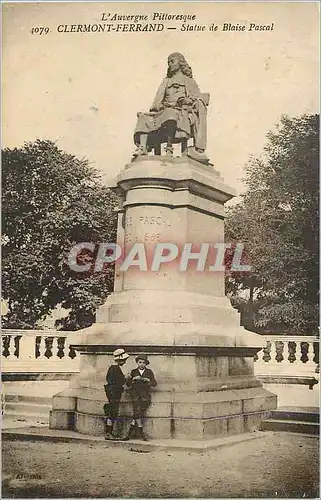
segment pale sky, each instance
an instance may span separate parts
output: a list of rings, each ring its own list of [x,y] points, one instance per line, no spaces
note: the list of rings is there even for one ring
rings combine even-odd
[[[178,3],[85,3],[4,4],[3,10],[3,146],[13,147],[38,138],[56,141],[59,147],[81,158],[86,157],[105,174],[106,183],[112,183],[118,172],[130,161],[134,146],[132,138],[137,111],[148,111],[157,89],[166,72],[168,55],[173,52],[182,52],[193,69],[194,78],[203,92],[210,92],[211,98],[208,114],[208,155],[227,183],[240,191],[244,165],[250,156],[259,154],[262,150],[267,132],[276,125],[283,113],[291,116],[318,112],[319,79],[319,2],[279,3],[200,2]],[[196,20],[188,23],[208,26],[214,23],[220,25],[217,32],[181,32],[181,21],[164,22],[165,30],[160,33],[113,32],[109,33],[57,33],[57,25],[100,23],[102,12],[114,14],[147,14],[151,23],[151,13],[158,12],[172,14],[196,14]],[[250,22],[265,25],[275,24],[273,31],[251,32],[223,32],[222,23],[245,24],[247,29]],[[48,35],[30,34],[32,27],[50,27]],[[175,26],[177,30],[168,30],[167,26]]]

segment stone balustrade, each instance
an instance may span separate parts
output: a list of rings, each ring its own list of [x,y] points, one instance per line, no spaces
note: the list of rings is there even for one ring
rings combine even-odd
[[[46,330],[7,330],[2,331],[2,373],[9,373],[36,372],[40,373],[79,372],[79,354],[70,346],[67,335],[74,332]],[[319,339],[313,336],[296,336],[266,335],[264,338],[266,345],[257,355],[255,359],[255,375],[309,375],[314,376],[318,373],[319,359]]]
[[[288,375],[297,376],[301,375],[312,376],[319,372],[319,339],[314,336],[300,336],[266,335],[264,337],[266,345],[257,355],[255,359],[255,374],[259,376],[262,375]]]
[[[29,330],[7,329],[2,331],[2,373],[77,373],[79,370],[79,356],[76,352],[70,345],[68,341],[68,334],[75,332],[48,330]]]

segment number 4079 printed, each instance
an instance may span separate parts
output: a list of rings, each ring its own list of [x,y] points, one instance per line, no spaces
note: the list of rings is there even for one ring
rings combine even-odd
[[[50,30],[49,27],[34,27],[30,30],[31,34],[40,34],[38,35],[48,34]]]

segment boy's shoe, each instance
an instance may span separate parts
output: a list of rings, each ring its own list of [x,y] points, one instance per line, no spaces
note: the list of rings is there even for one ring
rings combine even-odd
[[[107,433],[105,436],[105,440],[113,440],[117,439],[110,433]]]

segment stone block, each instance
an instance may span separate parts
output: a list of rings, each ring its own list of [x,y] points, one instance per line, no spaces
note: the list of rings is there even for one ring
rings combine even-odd
[[[100,436],[104,435],[105,431],[105,422],[103,417],[101,416],[84,413],[75,412],[75,430],[80,433],[92,435],[96,436]]]
[[[104,409],[103,411],[104,406],[107,402],[107,399],[103,400],[87,399],[81,397],[77,399],[77,411],[80,413],[87,413],[94,414],[102,416],[104,416]]]
[[[266,411],[268,412],[263,412],[258,414],[246,415],[244,415],[244,431],[246,431],[250,432],[256,430],[258,430],[262,421],[263,420],[269,417],[270,413],[270,412]]]
[[[49,414],[49,428],[51,429],[66,430],[74,430],[75,426],[75,413],[72,411],[55,410],[51,410]]]
[[[195,356],[196,372],[197,377],[227,377],[229,374],[229,358],[226,356],[206,356]]]
[[[225,401],[210,403],[204,403],[203,410],[203,418],[207,418],[219,416],[231,415],[240,414],[242,411],[242,402],[239,400],[234,400],[228,401],[229,400]]]
[[[176,418],[173,423],[173,437],[176,439],[185,439],[198,440],[202,440],[204,436],[204,427],[203,420],[199,419],[186,418],[180,419]]]
[[[233,357],[229,357],[229,364],[228,375],[232,376],[236,376],[253,375],[254,371],[254,363],[253,359],[249,358]]]
[[[258,412],[258,411],[262,412],[277,408],[277,397],[265,389],[263,388],[254,388],[250,390],[257,392],[251,394],[249,390],[242,390],[243,393],[240,395],[243,401],[243,412],[246,413]],[[243,392],[246,391],[247,395]]]
[[[147,418],[144,424],[144,431],[146,431],[147,437],[158,439],[170,439],[172,436],[172,420],[169,418]]]
[[[199,403],[195,402],[190,402],[186,401],[185,403],[177,403],[173,404],[173,416],[175,419],[184,418],[189,418],[193,419],[196,418],[202,418],[203,414],[203,405],[200,401]]]
[[[77,401],[76,397],[67,396],[63,396],[55,395],[53,399],[53,410],[57,410],[74,411],[76,410]]]
[[[203,420],[203,438],[207,439],[223,437],[228,435],[228,420],[225,416],[221,418],[215,418],[207,419]]]
[[[151,418],[155,417],[158,418],[162,418],[166,417],[167,418],[171,416],[172,406],[172,404],[168,402],[166,403],[160,403],[152,402],[151,406],[148,408],[146,416]]]
[[[240,434],[246,431],[248,429],[245,429],[244,420],[243,415],[233,415],[226,419],[227,425],[227,436],[235,435]]]

